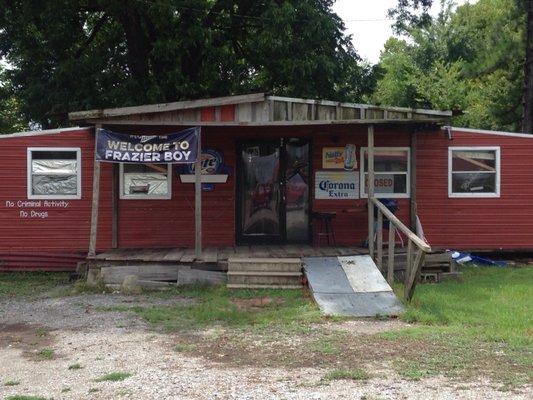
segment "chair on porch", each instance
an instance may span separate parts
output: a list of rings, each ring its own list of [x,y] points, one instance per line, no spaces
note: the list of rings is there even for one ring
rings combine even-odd
[[[336,212],[313,212],[312,217],[314,230],[313,245],[316,247],[320,247],[321,242],[324,237],[328,246],[331,245],[336,246],[336,241],[332,221],[336,216]]]

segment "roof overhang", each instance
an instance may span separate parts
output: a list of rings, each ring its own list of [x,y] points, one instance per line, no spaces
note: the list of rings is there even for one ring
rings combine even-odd
[[[346,124],[395,124],[400,123],[431,124],[446,124],[452,116],[452,111],[446,111],[376,106],[374,105],[271,96],[263,93],[252,94],[137,106],[72,112],[68,118],[79,123],[121,125],[128,125],[233,126],[280,126]]]

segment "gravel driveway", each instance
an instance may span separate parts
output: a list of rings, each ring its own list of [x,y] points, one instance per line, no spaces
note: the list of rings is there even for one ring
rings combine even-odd
[[[488,381],[458,382],[442,377],[434,377],[417,381],[403,379],[387,370],[373,370],[372,378],[366,381],[339,380],[327,381],[322,380],[325,371],[319,368],[291,368],[229,367],[212,359],[187,356],[174,349],[179,340],[178,335],[155,332],[133,313],[109,311],[103,311],[105,307],[144,305],[192,301],[184,299],[157,300],[150,297],[103,294],[29,300],[11,300],[0,304],[0,398],[4,399],[11,395],[31,395],[57,399],[322,399],[527,399],[527,387],[515,392],[498,390],[498,385]],[[341,328],[367,334],[398,328],[398,321],[350,321],[337,324]],[[122,372],[132,374],[126,380],[95,382],[100,377],[113,372]],[[53,355],[43,353],[42,349],[53,349]]]

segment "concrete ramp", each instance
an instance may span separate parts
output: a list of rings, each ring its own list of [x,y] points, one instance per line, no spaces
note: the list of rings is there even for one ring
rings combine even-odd
[[[313,257],[303,258],[304,268],[312,295],[324,314],[331,315],[362,317],[370,317],[378,315],[396,316],[405,310],[369,255],[360,256],[328,257]]]

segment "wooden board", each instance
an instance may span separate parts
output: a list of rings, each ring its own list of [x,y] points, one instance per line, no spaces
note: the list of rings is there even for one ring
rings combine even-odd
[[[216,263],[218,259],[218,249],[216,248],[210,247],[212,248],[207,248],[203,250],[201,260],[206,263]]]
[[[185,249],[185,250],[180,260],[181,263],[189,263],[193,262],[196,258],[195,254],[194,249]]]
[[[100,269],[104,283],[109,284],[122,284],[122,283],[127,275],[136,275],[140,280],[155,281],[178,281],[178,265],[147,264],[145,265],[117,266],[104,267]]]
[[[180,260],[184,253],[185,252],[184,249],[178,248],[176,249],[172,249],[165,254],[163,258],[164,261],[180,261]]]
[[[226,275],[224,272],[195,269],[188,267],[184,267],[179,269],[178,276],[178,285],[182,285],[199,283],[218,284],[222,284],[226,282]]]

